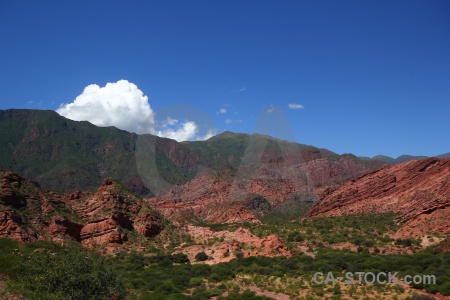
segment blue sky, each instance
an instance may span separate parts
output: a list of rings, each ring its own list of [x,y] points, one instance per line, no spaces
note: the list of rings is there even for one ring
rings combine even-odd
[[[167,116],[184,122],[193,121],[201,128],[200,135],[211,129],[253,133],[260,114],[274,106],[283,110],[296,141],[329,149],[338,153],[352,153],[363,156],[384,154],[396,157],[401,154],[434,155],[450,151],[450,1],[196,1],[19,1],[5,0],[0,2],[0,109],[17,108],[48,109],[56,110],[63,104],[71,103],[92,83],[100,87],[123,79],[133,84],[146,95],[156,119]],[[304,108],[290,109],[288,104],[300,104]]]

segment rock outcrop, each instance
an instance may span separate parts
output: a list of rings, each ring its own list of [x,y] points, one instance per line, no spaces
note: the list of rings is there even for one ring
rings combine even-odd
[[[191,261],[195,261],[195,255],[199,252],[205,252],[210,258],[205,262],[209,264],[214,264],[222,262],[226,262],[238,257],[262,256],[271,257],[280,256],[291,257],[292,253],[277,235],[273,234],[266,237],[260,238],[254,235],[247,228],[239,228],[234,231],[225,230],[219,231],[214,231],[209,228],[189,225],[183,229],[185,233],[190,235],[198,244],[207,244],[205,245],[197,245],[184,247],[176,251],[187,254]],[[212,243],[206,243],[212,240],[216,242]]]
[[[450,215],[450,159],[429,158],[422,160],[416,160],[394,165],[386,166],[355,179],[347,182],[337,189],[327,189],[322,192],[320,199],[308,212],[307,216],[330,216],[354,214],[381,213],[395,213],[399,215],[398,220],[403,225],[397,233],[397,237],[410,236],[422,236],[428,233],[450,234],[450,223],[448,219]]]
[[[321,153],[317,150],[306,149],[285,156],[265,155],[258,164],[249,163],[240,165],[237,171],[232,168],[224,168],[216,172],[210,169],[205,170],[188,182],[182,185],[175,185],[164,195],[147,199],[155,208],[162,212],[164,216],[178,223],[190,218],[199,218],[211,223],[259,222],[257,217],[269,209],[278,210],[291,204],[311,202],[326,188],[335,187],[343,183],[346,179],[356,177],[381,165],[378,161],[363,162],[352,155],[344,155],[335,159],[321,158]],[[249,203],[252,199],[264,199],[265,210],[254,203]]]
[[[110,178],[106,178],[102,183],[98,190],[93,193],[83,193],[79,192],[66,195],[65,200],[68,206],[78,214],[86,223],[82,228],[80,232],[80,237],[81,243],[87,246],[91,246],[97,244],[110,243],[121,244],[129,239],[127,232],[135,230],[144,237],[150,237],[158,234],[163,228],[161,216],[138,196],[130,191],[120,183]]]
[[[55,194],[42,191],[35,182],[22,178],[18,174],[11,172],[0,172],[0,237],[9,237],[24,242],[34,241],[40,239],[62,240],[67,235],[77,239],[79,235],[82,225],[65,217],[63,214],[69,212],[64,202],[59,199]]]
[[[90,247],[96,244],[122,244],[128,240],[128,232],[135,231],[144,238],[155,236],[163,229],[163,220],[159,213],[147,204],[138,196],[131,192],[120,183],[110,178],[104,180],[97,192],[75,192],[64,195],[57,194],[51,191],[42,191],[37,184],[11,172],[0,172],[0,237],[8,237],[24,242],[35,241],[40,239],[45,240],[63,241],[67,239],[78,241],[84,245]]]
[[[0,211],[0,237],[9,237],[17,240],[21,242],[25,242],[35,240],[35,235],[33,232],[27,231],[22,228],[23,223],[22,219],[19,214],[14,211],[10,210]]]

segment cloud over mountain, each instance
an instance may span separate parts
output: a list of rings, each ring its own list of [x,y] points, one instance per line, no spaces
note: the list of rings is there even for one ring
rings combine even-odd
[[[147,96],[134,84],[126,80],[120,80],[114,83],[107,83],[104,87],[94,84],[88,85],[80,95],[71,103],[61,105],[56,111],[61,115],[70,119],[78,121],[88,121],[97,126],[113,126],[131,132],[142,134],[148,133],[181,141],[204,139],[198,135],[199,127],[195,122],[190,120],[180,121],[173,119],[160,125],[155,122],[156,115],[150,106]],[[209,128],[204,138],[210,137],[215,131]]]
[[[125,80],[120,80],[115,83],[108,83],[103,88],[95,84],[88,85],[80,95],[71,103],[62,105],[56,111],[61,115],[70,119],[78,121],[88,121],[98,126],[114,126],[131,132],[142,133],[151,133],[154,123],[154,114],[149,104],[148,99],[136,85]]]

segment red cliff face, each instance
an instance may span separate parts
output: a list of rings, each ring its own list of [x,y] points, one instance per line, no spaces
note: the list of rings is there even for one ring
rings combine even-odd
[[[294,199],[301,201],[311,201],[324,189],[337,186],[350,178],[354,178],[383,165],[377,161],[362,161],[351,155],[338,156],[334,158],[320,158],[320,152],[307,150],[283,157],[276,158],[271,154],[272,160],[255,164],[240,165],[238,171],[231,169],[218,171],[205,170],[186,184],[173,186],[163,197],[148,199],[165,217],[177,222],[181,222],[192,217],[200,218],[209,222],[218,223],[251,222],[255,223],[259,222],[256,213],[245,206],[245,201],[251,195],[260,195],[269,201],[271,208],[276,209],[285,202]]]
[[[62,240],[66,235],[78,240],[80,231],[82,226],[64,217],[63,213],[68,211],[66,205],[54,194],[40,190],[36,183],[27,180],[12,172],[0,172],[0,237],[8,237],[13,238],[22,242],[34,241],[38,239],[47,239]]]
[[[110,243],[121,244],[129,239],[126,230],[134,230],[146,237],[150,237],[159,233],[163,228],[161,224],[162,220],[158,213],[142,201],[142,199],[127,190],[119,183],[111,179],[105,179],[97,191],[93,193],[78,193],[66,195],[65,200],[68,206],[72,209],[85,221],[85,225],[81,228],[80,237],[82,244],[89,246],[96,244]]]
[[[32,182],[23,178],[12,172],[0,172],[0,237],[9,237],[23,242],[34,241],[39,239],[61,241],[70,238],[80,242],[86,246],[105,243],[120,244],[128,240],[126,232],[134,230],[145,237],[151,237],[159,233],[163,229],[161,216],[140,198],[126,189],[119,183],[109,179],[105,179],[99,189],[95,192],[76,192],[61,196],[50,191],[44,192]]]
[[[422,236],[429,232],[445,234],[450,233],[450,223],[449,219],[450,213],[450,159],[429,158],[429,159],[411,161],[399,164],[386,166],[353,180],[348,181],[338,189],[328,189],[323,191],[318,201],[306,215],[311,216],[330,216],[354,214],[381,213],[393,212],[399,214],[399,220],[403,225],[396,235],[401,236]]]

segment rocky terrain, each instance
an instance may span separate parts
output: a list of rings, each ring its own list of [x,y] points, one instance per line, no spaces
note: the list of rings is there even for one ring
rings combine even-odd
[[[21,242],[28,242],[40,240],[50,240],[64,243],[68,240],[74,240],[89,248],[102,245],[102,251],[115,252],[123,244],[137,247],[139,240],[156,237],[163,229],[166,222],[159,212],[137,195],[131,192],[120,183],[112,179],[105,179],[96,192],[80,191],[61,195],[51,191],[42,191],[37,184],[12,172],[0,172],[0,237],[7,237],[15,239]],[[238,252],[244,257],[251,256],[291,256],[291,252],[281,241],[277,235],[270,235],[264,238],[258,238],[247,229],[243,228],[231,232],[226,230],[216,232],[206,227],[188,225],[178,227],[184,233],[192,236],[199,245],[213,239],[214,243],[207,247],[196,245],[182,248],[181,252],[185,253],[195,262],[194,255],[201,251],[205,251],[212,258],[207,262],[214,263],[228,261],[235,258]],[[243,208],[241,212],[229,210],[226,218],[226,222],[241,222],[249,219],[241,216],[246,212],[251,214]],[[257,218],[253,217],[252,221],[259,222]]]
[[[364,164],[352,155],[344,155],[334,159],[320,158],[320,153],[312,150],[305,150],[295,155],[277,157],[276,162],[263,163],[256,166],[252,164],[240,166],[237,172],[230,168],[218,174],[210,170],[205,170],[187,183],[174,186],[164,195],[147,199],[153,206],[163,213],[165,217],[177,222],[181,222],[186,219],[199,218],[212,223],[259,222],[257,217],[271,210],[280,211],[295,210],[302,203],[312,203],[320,192],[328,187],[332,187],[342,184],[346,179],[356,177],[360,174],[371,170],[380,163]]]
[[[67,234],[76,240],[80,240],[80,232],[82,225],[76,222],[63,202],[51,194],[42,191],[37,183],[25,179],[12,172],[0,172],[0,236],[13,238],[22,242],[34,241],[40,238],[46,238],[59,239],[63,237]]]
[[[81,257],[93,256],[95,261],[105,258],[118,279],[123,281],[129,295],[164,297],[173,293],[184,296],[204,294],[203,299],[210,299],[214,295],[229,295],[241,288],[278,299],[295,299],[299,297],[332,297],[337,293],[350,297],[356,293],[370,298],[389,297],[393,299],[410,297],[413,293],[432,295],[437,299],[445,299],[450,292],[444,281],[430,288],[404,285],[400,288],[388,286],[379,287],[342,285],[342,290],[320,287],[309,281],[313,273],[325,266],[336,272],[341,272],[358,262],[360,268],[367,270],[379,265],[405,271],[417,268],[424,274],[435,272],[448,276],[449,226],[450,159],[433,158],[385,166],[373,171],[378,162],[365,163],[351,155],[334,156],[317,148],[287,148],[282,151],[269,143],[260,151],[260,160],[251,160],[253,152],[245,153],[238,164],[230,157],[230,164],[203,166],[187,181],[169,185],[164,193],[143,198],[116,179],[105,178],[95,190],[74,190],[70,192],[57,192],[41,188],[37,182],[24,178],[13,172],[0,171],[0,238],[7,237],[22,242],[0,239],[11,250],[0,253],[0,266],[12,257],[29,265],[42,267],[40,260],[29,262],[33,256],[48,252],[49,258],[36,278],[49,275],[62,264],[51,265],[55,252],[64,262],[72,249],[82,249]],[[0,276],[0,296],[15,297],[13,291],[2,286],[2,280],[15,280],[32,289],[37,283],[28,279],[26,270],[17,278],[6,273]],[[174,154],[178,146],[174,145],[164,150],[175,166],[183,171],[193,161]],[[69,278],[85,278],[86,265],[82,270],[66,265]],[[127,183],[138,189],[147,187],[137,174]],[[219,137],[208,142],[215,147],[229,141],[227,132],[226,139]],[[58,242],[62,247],[47,243],[27,243],[41,240]],[[303,209],[314,205],[305,218]],[[101,256],[97,252],[114,255]],[[2,294],[3,287],[10,294]],[[192,153],[188,146],[185,154]]]
[[[287,248],[277,235],[273,234],[263,238],[260,238],[254,235],[247,229],[241,227],[234,231],[224,230],[218,231],[214,231],[209,228],[189,225],[182,229],[193,238],[196,245],[188,246],[181,245],[177,251],[187,254],[190,261],[194,262],[196,253],[205,252],[209,257],[206,264],[214,264],[222,262],[227,262],[238,257],[261,256],[272,257],[279,256],[292,257],[292,251]],[[204,241],[211,241],[214,243],[204,245]]]
[[[320,201],[314,205],[307,215],[312,216],[330,216],[356,214],[379,213],[393,212],[399,215],[398,219],[403,225],[396,234],[397,237],[413,236],[418,237],[432,232],[445,235],[450,233],[450,224],[447,219],[450,214],[450,159],[429,158],[422,160],[416,160],[394,165],[386,166],[355,179],[347,182],[339,188],[324,190],[320,197]]]
[[[79,242],[88,247],[98,244],[120,244],[128,240],[128,232],[134,232],[143,237],[153,237],[163,229],[163,220],[160,214],[143,201],[140,197],[132,193],[121,184],[111,179],[105,179],[96,192],[78,192],[61,195],[51,191],[40,190],[39,185],[12,172],[0,172],[0,237],[10,237],[23,242],[39,240],[53,240],[62,242],[68,238]]]

